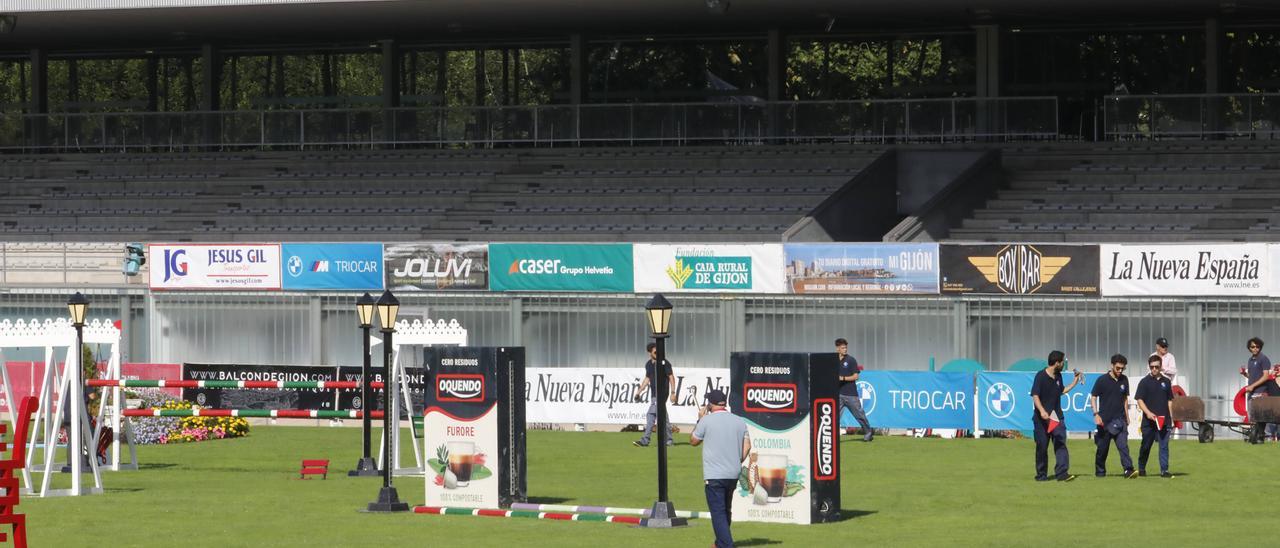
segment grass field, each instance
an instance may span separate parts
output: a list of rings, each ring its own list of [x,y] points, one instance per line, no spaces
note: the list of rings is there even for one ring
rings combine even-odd
[[[1075,483],[1033,482],[1032,442],[1024,440],[953,440],[882,437],[867,445],[850,437],[841,443],[843,522],[807,526],[748,523],[734,524],[734,536],[744,546],[1097,545],[1127,543],[1174,545],[1224,545],[1243,541],[1266,520],[1267,493],[1280,488],[1272,466],[1280,448],[1224,440],[1211,444],[1175,440],[1170,454],[1175,479],[1123,479],[1113,450],[1110,478],[1092,476],[1093,445],[1085,439],[1070,442]],[[139,447],[143,471],[103,473],[106,495],[74,498],[24,499],[19,509],[27,514],[32,547],[121,546],[540,546],[709,546],[713,537],[708,520],[692,520],[689,527],[677,530],[641,530],[622,525],[458,516],[372,515],[359,512],[377,495],[380,479],[345,477],[359,455],[358,428],[258,427],[246,438],[180,445]],[[648,507],[656,496],[655,449],[631,447],[634,434],[535,431],[529,434],[529,487],[531,502]],[[670,453],[670,492],[677,509],[705,510],[700,477],[700,449],[689,446],[683,433]],[[334,472],[327,480],[298,480],[296,472],[301,458],[330,458]],[[422,478],[397,478],[400,497],[413,505],[423,502]]]

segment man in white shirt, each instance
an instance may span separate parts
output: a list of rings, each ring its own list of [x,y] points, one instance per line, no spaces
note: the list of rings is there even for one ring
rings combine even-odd
[[[1161,357],[1161,374],[1169,381],[1171,385],[1175,383],[1177,371],[1176,361],[1174,355],[1168,350],[1169,344],[1166,338],[1162,337],[1155,340],[1155,350],[1151,355]]]

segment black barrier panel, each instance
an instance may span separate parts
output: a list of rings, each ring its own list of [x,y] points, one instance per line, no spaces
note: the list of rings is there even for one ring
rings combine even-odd
[[[427,380],[427,370],[423,368],[411,368],[404,368],[407,376],[407,384],[401,384],[401,390],[409,390],[415,416],[421,416],[426,404],[425,396]],[[343,411],[364,409],[361,399],[361,389],[338,389],[338,409]],[[339,381],[356,382],[361,382],[361,367],[347,366],[338,367]],[[384,410],[382,390],[373,390],[372,410]],[[374,382],[384,382],[383,367],[371,367],[370,372]],[[401,416],[405,416],[405,411],[402,404]]]
[[[941,289],[943,294],[996,294],[1099,295],[1099,245],[1003,244],[981,245],[954,245],[942,244],[940,249]]]
[[[753,450],[741,472],[733,506],[734,520],[797,523],[835,521],[840,515],[838,420],[838,361],[835,354],[773,353],[732,353],[730,367],[731,389],[729,403],[732,412],[746,420]]]
[[[183,399],[204,408],[247,409],[291,409],[334,410],[336,391],[328,389],[207,389],[182,389]],[[183,380],[255,381],[337,381],[337,366],[323,366],[250,365],[242,364],[197,364],[185,363],[183,367]]]
[[[424,435],[428,466],[426,477],[426,505],[431,506],[449,506],[479,508],[509,507],[512,502],[526,501],[524,365],[524,348],[517,348],[443,346],[424,348],[424,363],[429,373],[425,394]]]

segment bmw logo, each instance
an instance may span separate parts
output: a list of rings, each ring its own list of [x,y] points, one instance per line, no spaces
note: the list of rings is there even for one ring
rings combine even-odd
[[[858,381],[857,385],[864,412],[868,416],[872,414],[876,406],[876,393],[873,385],[866,381]]]
[[[303,267],[301,258],[297,255],[293,255],[288,258],[287,267],[290,275],[297,278],[302,272]]]
[[[1003,419],[1011,415],[1015,407],[1015,401],[1013,389],[1007,384],[998,382],[989,387],[985,395],[985,403],[988,411],[996,418]]]

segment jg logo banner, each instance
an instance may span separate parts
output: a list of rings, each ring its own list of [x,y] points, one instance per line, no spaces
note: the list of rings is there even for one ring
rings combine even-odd
[[[977,429],[1008,430],[1032,430],[1032,417],[1035,412],[1030,394],[1035,372],[982,372],[977,375],[978,420]],[[1089,397],[1093,385],[1102,374],[1087,372],[1079,385],[1061,398],[1061,406],[1068,431],[1089,431],[1095,429]],[[1064,388],[1069,385],[1075,376],[1069,371],[1064,371],[1063,376]]]
[[[863,371],[858,384],[863,409],[874,428],[942,428],[971,429],[973,422],[972,402],[973,382],[972,373],[897,372],[893,371]],[[842,415],[841,426],[857,426],[846,410]]]
[[[379,290],[383,289],[383,245],[374,243],[344,243],[298,244],[285,243],[281,249],[284,263],[282,277],[284,290],[349,290],[358,291]]]

